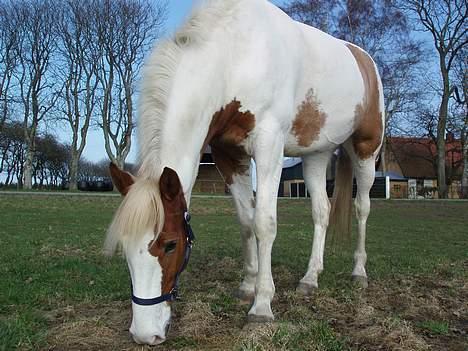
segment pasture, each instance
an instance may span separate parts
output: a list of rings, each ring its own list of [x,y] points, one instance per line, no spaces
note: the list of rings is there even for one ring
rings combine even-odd
[[[310,209],[309,200],[279,200],[278,235],[274,246],[272,263],[277,295],[272,304],[276,319],[275,323],[264,325],[246,325],[246,315],[249,306],[239,304],[231,295],[241,280],[242,262],[238,226],[230,198],[194,198],[192,204],[192,223],[197,239],[188,269],[181,277],[181,300],[175,303],[175,316],[168,341],[154,350],[466,350],[468,324],[468,202],[446,202],[374,201],[368,227],[368,273],[371,286],[366,290],[361,290],[351,284],[352,256],[351,246],[333,248],[327,244],[324,272],[319,280],[320,288],[312,297],[303,297],[293,291],[306,269],[312,243]],[[111,259],[100,254],[105,232],[113,213],[120,201],[120,197],[104,197],[17,195],[1,194],[0,202],[0,350],[147,350],[132,343],[128,331],[131,318],[129,277],[124,259],[118,255]]]

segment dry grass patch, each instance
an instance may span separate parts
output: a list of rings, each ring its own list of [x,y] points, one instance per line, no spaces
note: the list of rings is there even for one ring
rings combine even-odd
[[[196,299],[194,302],[184,303],[183,314],[177,323],[181,326],[178,327],[178,334],[200,340],[206,339],[211,330],[215,329],[219,319],[215,317],[211,310],[210,304]]]
[[[362,345],[366,345],[364,349],[379,349],[399,351],[421,351],[430,350],[429,346],[422,337],[417,335],[408,321],[388,317],[373,325],[357,330],[354,339],[357,342]]]
[[[130,308],[127,304],[117,303],[116,304],[100,306],[87,304],[76,306],[68,306],[64,308],[47,313],[45,317],[51,325],[48,335],[48,350],[115,350],[117,344],[119,350],[132,350],[135,346],[130,339],[128,331],[130,320]]]

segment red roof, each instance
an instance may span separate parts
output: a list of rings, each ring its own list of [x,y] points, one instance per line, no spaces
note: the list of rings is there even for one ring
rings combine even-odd
[[[391,151],[402,170],[404,176],[408,178],[437,178],[436,154],[436,144],[432,139],[428,138],[390,137],[388,141],[389,150]],[[463,158],[461,140],[451,139],[446,142],[446,166],[447,178],[460,178],[462,173]]]

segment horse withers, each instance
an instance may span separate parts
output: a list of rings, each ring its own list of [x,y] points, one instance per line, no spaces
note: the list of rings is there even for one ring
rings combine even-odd
[[[296,22],[266,0],[208,0],[198,7],[184,26],[170,39],[160,42],[145,65],[139,108],[140,167],[137,175],[133,176],[111,165],[111,172],[116,186],[125,196],[108,231],[105,248],[111,254],[120,242],[128,262],[132,283],[132,302],[133,317],[130,331],[137,343],[156,344],[165,341],[170,320],[170,305],[175,295],[179,275],[187,263],[193,238],[189,223],[188,209],[202,151],[210,144],[216,164],[230,189],[240,222],[244,261],[244,278],[236,295],[252,304],[247,316],[249,322],[268,322],[274,319],[271,304],[275,289],[271,272],[271,252],[277,229],[277,195],[284,156],[302,157],[305,182],[311,195],[314,238],[308,269],[296,290],[309,295],[318,285],[318,277],[323,268],[325,237],[329,223],[341,236],[349,232],[353,173],[358,186],[355,204],[358,227],[358,243],[352,277],[363,285],[367,285],[365,239],[367,218],[370,210],[369,192],[374,180],[376,158],[382,143],[384,123],[383,90],[377,69],[369,55],[355,45],[334,38],[316,29]],[[326,191],[326,169],[331,155],[340,148],[333,204],[329,202]],[[254,199],[250,177],[250,158],[256,160],[257,190]]]

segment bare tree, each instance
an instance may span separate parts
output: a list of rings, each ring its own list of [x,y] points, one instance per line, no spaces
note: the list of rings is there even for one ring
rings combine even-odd
[[[420,92],[414,84],[422,54],[420,43],[412,38],[406,14],[398,8],[396,1],[390,0],[365,1],[359,0],[293,0],[285,9],[293,18],[321,29],[344,40],[354,43],[365,49],[375,59],[381,75],[384,87],[386,115],[386,136],[395,128],[396,117],[406,114],[415,109],[415,103]],[[382,169],[386,170],[385,146],[382,150]]]
[[[72,133],[72,138],[70,148],[70,175],[69,184],[70,190],[77,190],[78,170],[79,160],[85,148],[89,126],[96,109],[98,84],[96,58],[92,43],[95,39],[96,33],[95,23],[92,19],[94,15],[92,11],[92,0],[79,1],[70,0],[64,2],[58,25],[60,41],[60,59],[63,73],[62,77],[64,84],[61,95],[60,104],[65,121],[69,126]]]
[[[61,143],[52,135],[47,134],[37,138],[37,150],[34,161],[34,172],[35,186],[39,188],[47,187],[50,188],[64,188],[66,185],[68,180],[69,162],[69,146]]]
[[[439,67],[442,79],[441,99],[438,110],[436,142],[437,146],[438,182],[438,190],[440,198],[446,198],[448,194],[445,165],[446,165],[446,136],[450,97],[455,93],[455,87],[451,81],[451,71],[454,66],[454,62],[468,43],[467,27],[466,23],[468,14],[466,0],[410,0],[404,2],[403,7],[409,10],[416,15],[419,22],[420,27],[431,34],[435,48],[437,52],[439,60]]]
[[[461,54],[456,61],[454,69],[453,79],[455,83],[455,93],[453,97],[455,102],[452,108],[453,112],[452,113],[457,116],[456,121],[457,121],[455,129],[460,130],[460,137],[463,159],[463,167],[461,183],[461,197],[468,200],[468,67],[468,48],[463,49]]]
[[[18,63],[18,58],[16,54],[19,37],[16,27],[11,19],[12,13],[12,8],[10,2],[6,1],[0,1],[0,130],[1,132],[10,112],[11,98],[10,91],[12,87],[14,71]]]
[[[135,112],[134,108],[135,84],[146,53],[150,45],[161,33],[162,26],[166,18],[167,2],[161,1],[155,2],[131,0],[96,0],[95,6],[97,29],[96,51],[100,53],[101,58],[98,64],[98,77],[102,93],[100,126],[103,132],[106,151],[110,159],[122,168],[130,151],[132,134],[135,124]]]
[[[464,126],[462,137],[463,157],[463,169],[461,187],[462,185],[462,198],[467,199],[468,199],[468,118],[465,117],[465,121]]]
[[[23,125],[26,148],[26,158],[24,164],[24,188],[31,189],[32,185],[33,164],[36,147],[36,138],[40,125],[53,107],[58,96],[54,91],[53,79],[49,75],[51,68],[53,51],[56,49],[55,10],[50,0],[36,0],[34,1],[15,1],[13,18],[17,29],[21,37],[17,52],[19,63],[18,81],[23,112]]]
[[[336,31],[337,23],[337,15],[336,10],[342,1],[340,0],[292,0],[282,9],[296,20],[309,25],[315,27],[328,33],[333,33]]]
[[[0,173],[4,173],[6,177],[4,183],[5,185],[9,185],[15,182],[15,178],[18,188],[22,186],[23,165],[25,152],[24,136],[22,123],[16,122],[12,122],[6,121],[2,131],[0,134]]]

